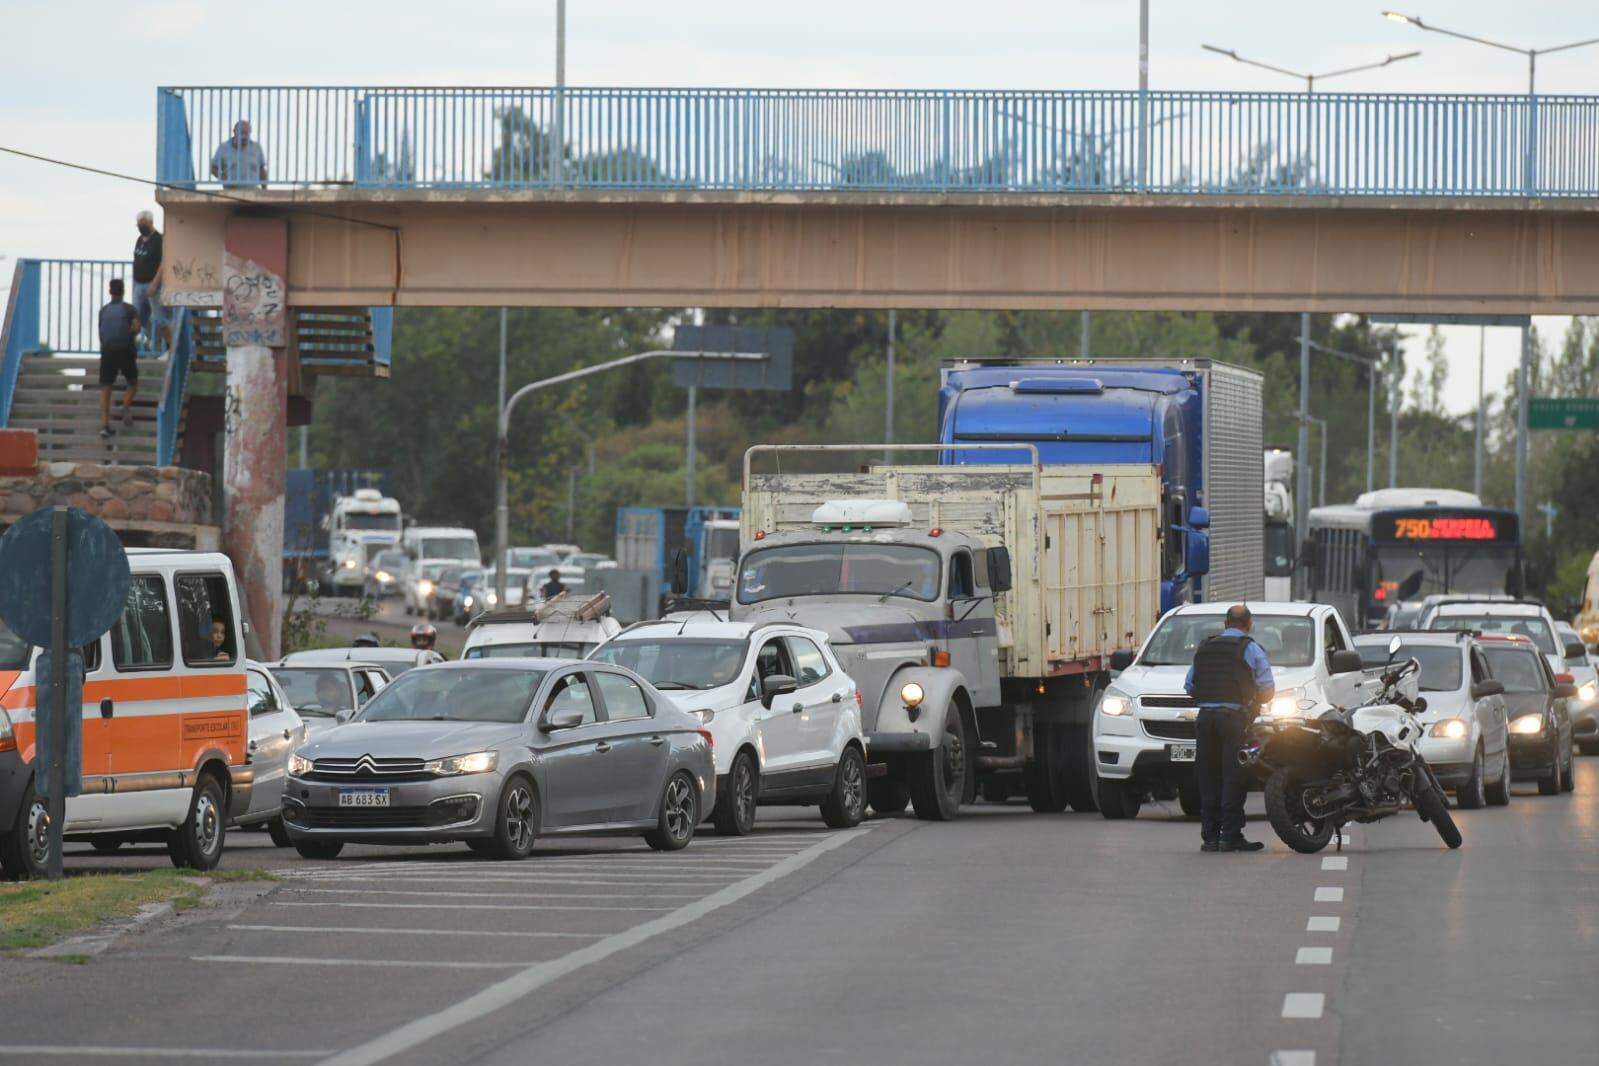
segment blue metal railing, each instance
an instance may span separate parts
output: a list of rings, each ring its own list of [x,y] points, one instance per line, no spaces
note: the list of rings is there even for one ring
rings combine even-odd
[[[1427,94],[1065,91],[1053,92],[519,88],[198,87],[159,89],[157,163],[161,181],[214,183],[210,162],[239,119],[247,119],[264,155],[264,186],[352,185],[376,188],[549,188],[673,190],[1072,192],[1382,196],[1599,196],[1599,97]]]
[[[8,427],[12,402],[24,354],[38,349],[39,344],[40,264],[34,260],[21,260],[16,264],[4,320],[0,324],[0,428]]]
[[[173,342],[157,412],[157,466],[174,465],[194,350],[193,314],[186,308],[178,308],[173,315]]]

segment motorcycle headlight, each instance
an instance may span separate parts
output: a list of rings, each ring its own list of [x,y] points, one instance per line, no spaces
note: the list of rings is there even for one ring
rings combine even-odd
[[[311,773],[313,766],[313,761],[294,753],[289,759],[288,772],[289,776],[301,777]]]
[[[489,772],[497,767],[497,752],[485,751],[430,761],[423,766],[426,771],[439,776],[453,776]]]
[[[1578,696],[1581,701],[1585,703],[1593,703],[1599,696],[1599,683],[1590,681],[1583,684],[1578,691]]]
[[[474,602],[474,598],[470,595],[463,597],[463,607],[470,609]]]
[[[379,570],[374,573],[375,580],[381,583],[388,583],[393,580],[391,575],[387,572],[383,570]]]
[[[430,580],[426,579],[418,580],[417,587],[418,594],[425,597],[431,595],[434,590],[434,583]]]
[[[345,559],[342,564],[343,568],[348,569],[355,569],[357,565],[356,561],[353,559]]]
[[[902,701],[906,707],[914,708],[921,705],[925,698],[925,690],[919,683],[909,682],[902,687],[900,694]]]
[[[1101,713],[1111,717],[1119,717],[1131,713],[1134,703],[1133,699],[1120,693],[1108,691],[1101,699],[1100,708]]]
[[[1304,689],[1294,688],[1277,693],[1270,702],[1267,708],[1267,713],[1272,717],[1281,718],[1302,716],[1300,704],[1305,696]]]
[[[1464,721],[1457,719],[1445,719],[1437,722],[1430,728],[1429,735],[1435,738],[1452,739],[1460,739],[1466,736],[1469,730],[1467,725]]]
[[[1541,714],[1529,714],[1520,716],[1512,720],[1510,727],[1512,733],[1519,735],[1537,736],[1543,732],[1543,719]]]

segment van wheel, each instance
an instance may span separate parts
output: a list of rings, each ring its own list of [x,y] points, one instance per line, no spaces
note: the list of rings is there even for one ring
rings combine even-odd
[[[49,817],[45,802],[33,794],[31,781],[24,792],[29,801],[21,805],[10,831],[0,836],[0,867],[8,878],[21,881],[33,880],[44,876],[48,847]]]
[[[273,846],[284,848],[292,846],[292,841],[288,834],[281,817],[276,817],[267,823],[266,828]]]
[[[1456,804],[1462,809],[1480,809],[1487,804],[1485,781],[1485,769],[1483,751],[1479,746],[1474,753],[1471,774],[1467,781],[1455,790]]]
[[[188,817],[182,825],[167,837],[167,850],[175,867],[208,870],[215,868],[220,860],[225,840],[226,826],[222,789],[215,777],[207,773],[198,780],[192,794]]]
[[[834,787],[820,807],[826,826],[836,829],[855,828],[864,819],[867,802],[866,793],[866,771],[864,759],[857,748],[846,747],[836,768]]]
[[[1485,788],[1487,801],[1491,806],[1506,806],[1511,802],[1512,794],[1512,781],[1508,747],[1502,755],[1501,764],[1502,772],[1497,782]]]

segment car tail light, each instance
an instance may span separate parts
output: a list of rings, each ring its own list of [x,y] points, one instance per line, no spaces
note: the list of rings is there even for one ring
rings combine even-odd
[[[863,694],[857,686],[854,692],[854,699],[857,705],[858,709],[863,708],[864,704]]]
[[[1575,680],[1574,675],[1568,672],[1563,672],[1556,675],[1555,678],[1557,684],[1573,684]]]
[[[711,732],[706,729],[700,729],[696,731],[706,742],[708,747],[714,749],[714,738]]]

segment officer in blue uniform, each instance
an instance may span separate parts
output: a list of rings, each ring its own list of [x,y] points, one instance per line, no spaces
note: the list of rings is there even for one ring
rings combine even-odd
[[[1195,766],[1201,805],[1202,852],[1249,852],[1261,850],[1265,845],[1243,838],[1248,781],[1238,759],[1250,715],[1275,695],[1275,682],[1265,651],[1249,636],[1253,618],[1247,606],[1239,603],[1227,611],[1223,633],[1205,640],[1198,648],[1184,687],[1198,705]]]

